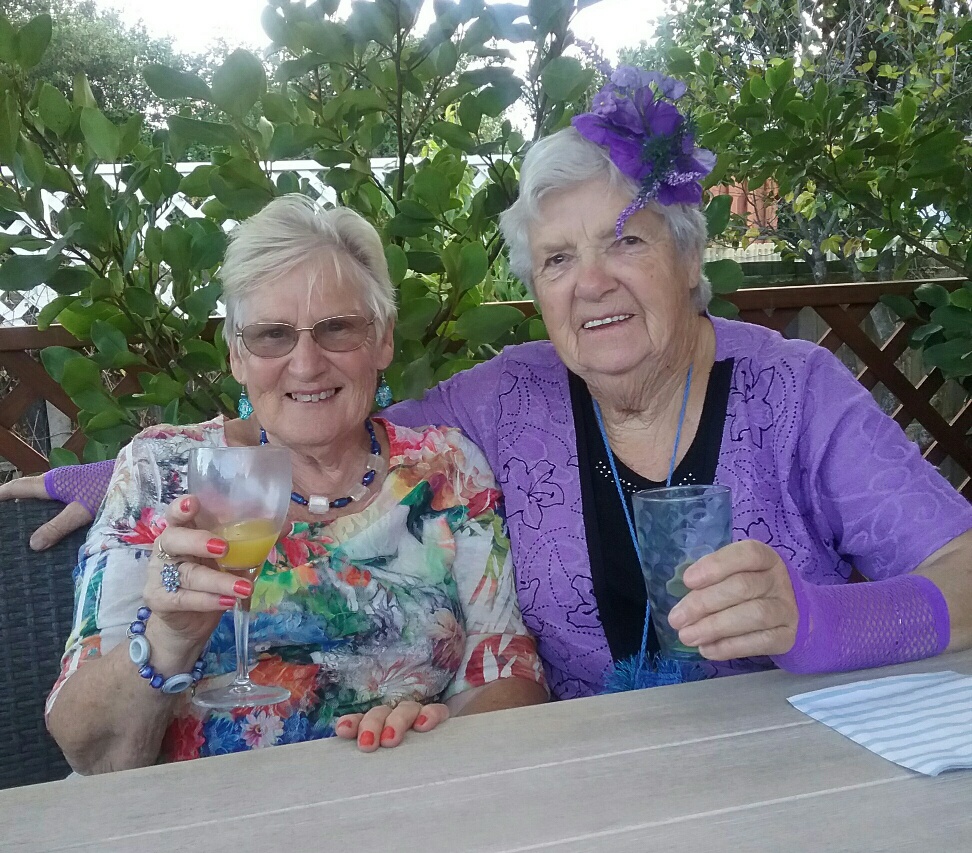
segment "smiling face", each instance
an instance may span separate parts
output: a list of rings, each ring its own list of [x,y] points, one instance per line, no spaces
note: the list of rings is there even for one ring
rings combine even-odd
[[[371,410],[378,372],[388,367],[393,355],[392,327],[378,339],[374,324],[364,345],[350,352],[329,352],[319,347],[308,330],[300,333],[296,346],[289,354],[276,358],[260,358],[248,352],[241,342],[229,348],[233,376],[246,387],[258,421],[278,443],[308,452],[354,438],[360,440],[360,426]],[[242,323],[273,322],[288,323],[298,328],[310,327],[324,318],[353,314],[370,317],[360,286],[351,280],[340,281],[330,260],[323,264],[301,266],[247,296],[240,312]]]
[[[686,331],[691,329],[698,314],[691,297],[699,279],[699,259],[679,259],[663,217],[650,210],[640,210],[627,220],[621,240],[614,235],[618,215],[632,200],[622,190],[611,190],[602,180],[594,179],[545,195],[529,235],[534,287],[550,337],[565,366],[589,382],[651,368],[652,363],[673,362]]]

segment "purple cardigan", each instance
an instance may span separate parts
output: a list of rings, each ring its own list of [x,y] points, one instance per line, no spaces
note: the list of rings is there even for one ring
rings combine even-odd
[[[763,327],[715,318],[716,360],[735,359],[716,481],[733,489],[734,540],[754,539],[767,543],[807,580],[821,585],[847,582],[852,566],[874,581],[908,572],[949,541],[972,527],[972,507],[951,487],[841,363],[828,351],[804,341],[788,340]],[[388,419],[406,426],[441,424],[461,427],[483,450],[504,492],[521,610],[526,625],[535,634],[553,693],[563,699],[599,693],[605,671],[613,664],[593,593],[583,516],[575,432],[565,367],[548,341],[510,346],[494,359],[458,374],[429,391],[422,400],[401,402],[387,411]],[[719,663],[717,675],[772,667],[767,658]]]

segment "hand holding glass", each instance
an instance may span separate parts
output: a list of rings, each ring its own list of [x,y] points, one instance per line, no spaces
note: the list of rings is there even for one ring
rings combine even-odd
[[[653,621],[663,655],[676,659],[697,660],[701,658],[697,648],[683,645],[667,620],[670,611],[689,591],[682,579],[686,569],[703,556],[713,553],[731,542],[731,492],[727,487],[716,485],[670,487],[643,491],[633,495],[634,522]]]
[[[291,458],[287,449],[266,447],[194,448],[190,453],[188,473],[188,491],[199,499],[200,508],[197,523],[228,543],[228,551],[215,561],[223,571],[255,581],[278,537],[286,519],[292,487]],[[250,600],[237,598],[234,607],[234,619],[237,665],[236,679],[230,686],[197,693],[192,700],[204,708],[218,709],[270,705],[287,699],[291,695],[285,688],[253,684],[249,678],[248,653]]]

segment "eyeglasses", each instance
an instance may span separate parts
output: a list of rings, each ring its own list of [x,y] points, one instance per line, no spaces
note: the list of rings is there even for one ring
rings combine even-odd
[[[310,331],[315,342],[323,349],[330,352],[348,352],[358,349],[367,341],[370,327],[374,325],[375,320],[359,315],[343,315],[320,320],[311,327],[298,328],[286,323],[254,323],[244,327],[236,333],[250,353],[261,358],[275,358],[285,356],[294,350],[301,332]]]

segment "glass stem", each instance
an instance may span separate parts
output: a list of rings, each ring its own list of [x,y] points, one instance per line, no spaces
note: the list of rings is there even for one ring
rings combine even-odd
[[[249,650],[248,641],[250,617],[250,599],[237,598],[234,605],[234,628],[236,648],[237,670],[234,686],[249,688],[251,684],[248,673],[248,654]]]

